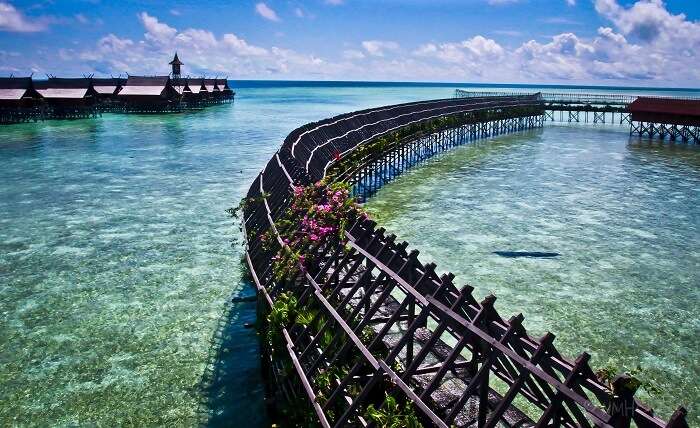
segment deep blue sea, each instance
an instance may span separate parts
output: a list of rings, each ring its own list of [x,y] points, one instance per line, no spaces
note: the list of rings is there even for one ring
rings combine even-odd
[[[191,113],[155,116],[105,115],[100,119],[15,125],[0,128],[0,412],[0,426],[76,426],[159,425],[266,426],[256,331],[243,326],[255,321],[255,303],[232,303],[232,297],[253,295],[254,289],[243,281],[241,234],[224,211],[241,200],[252,180],[290,131],[305,123],[357,109],[416,100],[451,97],[460,84],[234,81],[236,103]],[[382,224],[464,282],[473,284],[481,296],[493,290],[505,316],[521,310],[533,332],[553,331],[570,355],[588,349],[596,360],[629,366],[638,360],[663,391],[645,398],[667,415],[674,403],[696,406],[700,399],[699,382],[700,316],[698,312],[700,219],[700,152],[695,146],[651,144],[630,140],[627,128],[614,125],[548,125],[545,129],[489,140],[461,148],[388,184],[368,205]],[[558,251],[558,259],[503,259],[493,251]],[[700,91],[635,89],[629,92],[700,96]],[[539,90],[532,86],[474,85],[474,90]],[[608,92],[619,88],[547,87],[542,90]]]

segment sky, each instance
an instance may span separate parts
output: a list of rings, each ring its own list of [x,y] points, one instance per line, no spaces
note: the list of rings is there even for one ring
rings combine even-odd
[[[99,0],[0,0],[0,75],[71,75],[166,74],[174,51],[184,63],[183,75],[226,76],[231,79],[416,81],[445,82],[583,84],[668,87],[700,87],[700,0],[262,0],[167,1]]]

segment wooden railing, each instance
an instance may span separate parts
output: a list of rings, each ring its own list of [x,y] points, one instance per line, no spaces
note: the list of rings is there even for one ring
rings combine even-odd
[[[323,426],[374,426],[367,409],[370,404],[378,408],[389,405],[387,396],[397,397],[400,403],[409,403],[422,424],[432,426],[519,427],[523,426],[608,427],[687,427],[685,409],[679,408],[666,423],[634,398],[632,391],[624,387],[628,378],[615,379],[613,390],[594,375],[585,352],[572,362],[556,350],[552,333],[536,339],[526,332],[521,314],[505,321],[495,310],[493,295],[478,303],[470,286],[456,287],[453,274],[436,275],[434,264],[420,263],[417,250],[409,251],[407,242],[399,242],[370,220],[360,219],[347,230],[344,241],[313,244],[303,250],[317,255],[318,263],[295,278],[277,281],[271,260],[285,245],[275,223],[282,218],[290,203],[294,186],[310,184],[323,178],[330,165],[362,146],[387,134],[440,117],[461,117],[479,112],[522,114],[523,107],[541,115],[541,102],[533,97],[501,97],[496,98],[445,100],[397,105],[352,113],[306,125],[292,132],[252,184],[245,207],[243,226],[248,245],[246,259],[258,291],[260,312],[267,313],[284,292],[291,292],[303,308],[313,315],[311,320],[281,327],[282,344],[274,352],[265,344],[265,357],[276,397],[289,403],[303,396],[316,424]]]

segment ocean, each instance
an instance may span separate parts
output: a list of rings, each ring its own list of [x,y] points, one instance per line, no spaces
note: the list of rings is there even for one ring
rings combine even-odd
[[[361,108],[418,100],[451,97],[457,88],[537,91],[533,86],[352,82],[233,82],[235,103],[177,115],[129,116],[106,114],[100,119],[12,125],[0,129],[0,425],[74,425],[267,426],[256,332],[244,326],[255,321],[255,302],[232,303],[232,298],[255,294],[242,272],[243,247],[239,230],[224,210],[239,203],[256,175],[291,130],[305,123]],[[644,399],[668,415],[674,404],[698,405],[700,316],[698,312],[700,213],[697,204],[700,181],[700,150],[693,146],[652,144],[630,141],[627,128],[614,125],[547,125],[546,129],[492,139],[457,149],[385,186],[367,205],[382,225],[475,288],[480,296],[494,290],[501,313],[524,312],[527,326],[535,332],[553,331],[559,345],[572,354],[588,349],[597,361],[628,366],[638,361],[662,391]],[[493,251],[552,251],[560,255],[552,259],[503,258]],[[700,96],[700,91],[635,88],[632,93]],[[545,87],[549,91],[625,92],[618,88]]]

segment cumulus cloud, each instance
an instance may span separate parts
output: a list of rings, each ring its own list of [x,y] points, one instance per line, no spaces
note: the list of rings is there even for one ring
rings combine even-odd
[[[278,22],[281,21],[276,12],[264,3],[261,2],[256,4],[255,9],[257,14],[268,20]]]
[[[463,72],[468,72],[470,75],[479,77],[485,74],[489,66],[500,61],[503,57],[505,53],[505,49],[492,39],[488,39],[482,36],[477,36],[460,42],[438,44],[430,43],[419,46],[413,53],[417,57],[429,58],[438,60],[451,65],[457,65],[461,67]]]
[[[393,41],[368,40],[370,41],[363,41],[362,46],[369,55],[377,57],[383,57],[386,51],[396,50],[399,49],[399,44]]]
[[[228,33],[218,36],[208,30],[196,28],[176,29],[156,17],[143,12],[138,17],[144,29],[143,40],[134,40],[109,34],[99,40],[93,48],[75,54],[96,72],[106,74],[124,72],[135,74],[151,74],[167,70],[167,64],[174,51],[178,51],[181,59],[185,62],[185,72],[192,75],[232,75],[250,77],[260,77],[282,75],[292,75],[298,78],[309,75],[324,77],[342,72],[337,65],[328,62],[316,56],[300,53],[293,50],[274,47],[267,48],[254,45],[233,33]]]
[[[162,23],[155,17],[151,16],[145,12],[141,12],[138,16],[143,26],[146,31],[145,38],[150,41],[161,44],[165,44],[172,40],[176,33],[176,29],[171,27],[164,23]]]
[[[141,38],[125,38],[117,34],[107,34],[89,49],[63,49],[60,58],[72,58],[65,62],[75,67],[76,73],[93,72],[105,74],[124,72],[135,74],[167,71],[167,63],[176,49],[185,63],[185,74],[227,75],[244,78],[411,80],[437,80],[448,81],[598,83],[664,86],[697,86],[700,82],[700,24],[669,12],[660,0],[640,0],[624,7],[619,0],[595,0],[595,9],[605,22],[591,36],[567,32],[510,46],[483,35],[470,35],[460,40],[431,41],[411,46],[401,46],[394,40],[366,40],[358,46],[346,45],[336,50],[340,53],[321,57],[312,53],[277,47],[273,45],[259,46],[235,33],[216,34],[204,28],[175,28],[161,18],[144,12],[137,15],[144,31]],[[14,59],[11,65],[16,68],[20,63],[28,70],[36,70],[35,61],[53,66],[52,59]]]
[[[32,20],[28,18],[11,4],[6,2],[0,2],[0,31],[17,32],[37,32],[47,30],[47,20]]]

